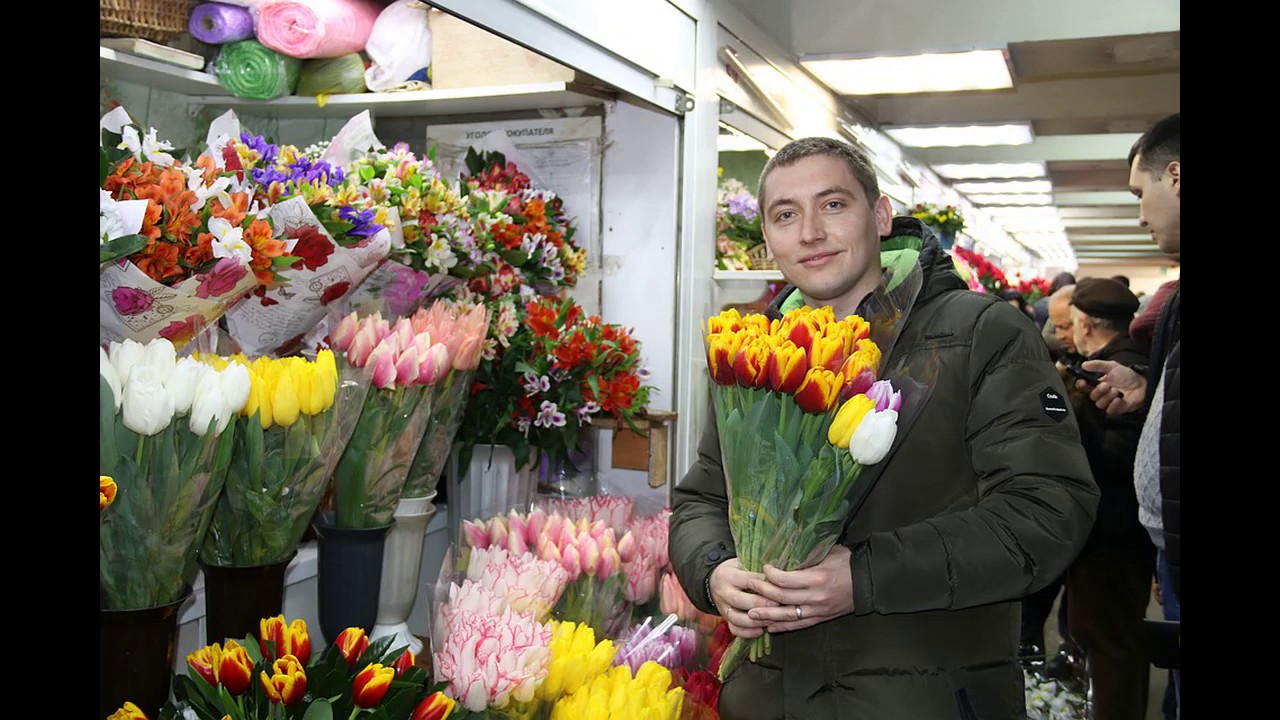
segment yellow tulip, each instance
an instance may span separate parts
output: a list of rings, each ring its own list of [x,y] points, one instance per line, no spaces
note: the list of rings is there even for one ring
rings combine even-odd
[[[875,408],[875,402],[862,393],[851,398],[842,405],[831,424],[828,434],[828,439],[831,444],[843,449],[848,448],[854,432],[865,416]]]
[[[279,372],[271,396],[273,423],[286,427],[292,426],[297,420],[300,412],[300,403],[291,373],[287,372]]]
[[[736,332],[742,328],[742,317],[738,310],[732,308],[708,319],[708,335],[726,332]]]
[[[823,367],[834,372],[839,371],[845,359],[845,340],[837,334],[833,337],[817,337],[813,339],[810,355],[810,367]]]
[[[319,352],[316,362],[317,374],[323,391],[322,396],[322,411],[328,410],[334,403],[339,375],[336,365],[334,355],[331,350],[326,349]]]
[[[248,418],[252,418],[255,412],[260,410],[262,399],[264,392],[264,384],[262,378],[250,367],[248,372],[250,381],[250,390],[248,398],[241,411],[241,416]]]

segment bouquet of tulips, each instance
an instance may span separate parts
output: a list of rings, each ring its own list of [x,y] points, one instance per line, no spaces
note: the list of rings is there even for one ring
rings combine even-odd
[[[879,462],[887,453],[895,436],[901,397],[887,381],[875,382],[881,358],[879,346],[870,339],[871,325],[856,315],[837,320],[829,307],[816,309],[803,306],[772,322],[760,314],[743,316],[733,309],[708,320],[708,365],[713,381],[713,398],[729,502],[729,522],[741,564],[747,571],[762,572],[766,563],[786,571],[819,563],[838,539],[856,500],[851,491],[862,467]],[[720,670],[725,678],[745,655],[754,660],[769,652],[770,635],[748,641],[736,640]]]
[[[620,647],[614,661],[615,665],[627,665],[636,673],[645,662],[655,662],[670,670],[691,667],[697,648],[697,634],[692,630],[677,625],[678,618],[674,615],[669,615],[654,627],[652,617],[646,618],[644,622],[629,629],[620,640]]]
[[[559,700],[553,705],[550,715],[550,720],[678,720],[681,716],[685,689],[678,687],[672,688],[672,672],[651,660],[643,664],[634,674],[628,665],[619,665],[596,677],[593,681]]]
[[[341,378],[331,350],[321,350],[313,362],[299,357],[276,359],[261,357],[249,363],[242,355],[227,359],[202,354],[199,359],[219,370],[234,362],[247,368],[251,385],[249,397],[236,421],[235,441],[226,482],[200,555],[205,564],[242,567],[274,564],[288,559],[296,548],[327,487],[328,480],[352,432],[369,385],[351,377]]]
[[[115,498],[109,506],[102,502],[100,534],[100,578],[103,606],[112,609],[141,609],[177,601],[194,577],[196,553],[207,530],[230,461],[234,431],[230,424],[249,398],[250,382],[247,370],[241,365],[217,371],[191,358],[176,359],[173,343],[161,337],[144,346],[131,340],[110,344],[110,353],[100,349],[100,469],[114,484],[102,496]]]
[[[408,318],[401,318],[393,327],[377,313],[362,319],[347,317],[334,333],[333,346],[353,369],[367,368],[373,387],[369,390],[355,427],[335,471],[335,515],[338,528],[382,527],[390,523],[427,424],[438,383],[452,370],[448,346],[433,339],[427,331],[417,332]]]
[[[618,544],[618,549],[626,579],[624,598],[638,607],[648,604],[655,596],[661,572],[669,566],[668,543],[670,510],[665,509],[658,513],[631,521]]]
[[[487,306],[483,304],[450,303],[438,300],[428,308],[420,309],[409,321],[416,332],[428,334],[433,342],[443,344],[448,350],[450,369],[438,382],[426,428],[411,465],[402,497],[426,497],[435,491],[470,398],[471,382],[480,363],[481,354],[490,319]]]
[[[360,628],[348,628],[313,662],[307,624],[298,618],[287,625],[283,616],[262,619],[259,636],[207,646],[187,655],[188,674],[175,677],[174,698],[160,712],[160,720],[225,720],[226,716],[243,720],[282,720],[286,718],[355,718],[361,715],[389,720],[443,720],[453,708],[453,702],[439,693],[429,694],[426,673],[416,665],[414,654],[405,647],[392,648],[390,636],[371,642]]]

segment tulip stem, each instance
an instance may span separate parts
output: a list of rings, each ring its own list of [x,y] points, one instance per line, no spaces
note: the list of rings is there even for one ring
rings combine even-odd
[[[140,469],[142,465],[142,459],[144,447],[144,442],[145,436],[141,434],[138,434],[138,441],[135,462]]]
[[[349,720],[354,720],[361,711],[359,706],[354,707],[352,712],[348,719]]]

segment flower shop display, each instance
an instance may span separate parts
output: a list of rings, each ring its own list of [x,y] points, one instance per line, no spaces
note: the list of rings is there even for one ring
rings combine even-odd
[[[174,697],[159,714],[160,720],[225,720],[227,716],[244,720],[274,720],[286,718],[385,718],[389,720],[412,720],[451,706],[427,688],[427,673],[416,665],[416,656],[402,646],[393,646],[390,638],[370,641],[359,628],[348,628],[318,656],[312,657],[306,623],[299,619],[286,624],[283,617],[261,619],[261,633],[206,646],[186,656],[187,673],[174,676]]]
[[[760,573],[766,563],[787,571],[817,564],[834,545],[852,505],[850,493],[863,466],[877,463],[887,454],[895,435],[901,396],[885,381],[876,381],[881,349],[870,339],[871,325],[856,315],[837,320],[829,307],[814,309],[804,305],[772,323],[762,315],[741,316],[735,309],[708,319],[706,343],[726,481],[730,526],[743,568]],[[754,660],[769,652],[769,634],[750,641],[735,641],[720,669],[722,679],[746,656]]]
[[[219,369],[235,362],[248,368],[251,383],[250,396],[236,420],[236,435],[226,482],[199,555],[206,579],[206,632],[209,643],[243,636],[255,627],[259,617],[278,614],[282,610],[284,573],[323,496],[329,478],[353,430],[369,386],[354,377],[340,378],[332,351],[321,350],[314,361],[296,357],[275,360],[263,356],[250,363],[245,357],[197,356],[199,360]]]
[[[1049,279],[1041,277],[1020,280],[1017,285],[1017,289],[1023,296],[1028,305],[1031,305],[1043,298],[1049,296],[1052,288],[1052,283]]]
[[[678,687],[672,688],[672,677],[670,671],[654,662],[645,662],[634,675],[628,665],[616,666],[577,691],[559,700],[553,705],[550,716],[551,720],[573,720],[579,718],[606,718],[610,720],[676,720],[680,718],[685,689]]]
[[[717,235],[716,248],[716,270],[748,270],[765,268],[753,268],[747,252],[764,243],[758,204],[756,198],[740,180],[729,178],[721,181],[717,195],[716,222]]]
[[[188,165],[173,157],[171,144],[158,139],[154,128],[144,133],[121,107],[104,117],[100,155],[100,333],[102,342],[130,339],[144,342],[163,336],[180,349],[224,314],[230,306],[260,283],[277,283],[276,270],[292,262],[270,221],[246,213],[248,196],[204,158]]]
[[[952,253],[966,262],[972,269],[979,283],[986,292],[997,292],[1010,286],[1003,270],[996,264],[988,259],[983,255],[973,250],[957,246],[952,249]]]
[[[956,234],[965,228],[965,220],[957,207],[950,205],[940,208],[931,203],[917,203],[909,214],[930,226],[939,237],[944,249],[950,250],[954,243]]]
[[[210,519],[227,470],[235,430],[229,425],[247,400],[251,385],[244,367],[216,371],[188,357],[177,361],[173,344],[162,337],[144,345],[128,340],[110,345],[110,352],[100,349],[100,468],[114,483],[113,501],[100,510],[100,688],[100,710],[104,716],[129,699],[150,713],[159,707],[169,690],[166,663],[171,663],[178,608],[188,595],[196,571],[195,556]]]

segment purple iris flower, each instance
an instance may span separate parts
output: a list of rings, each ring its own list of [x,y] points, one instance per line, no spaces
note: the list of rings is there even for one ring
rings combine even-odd
[[[241,137],[241,141],[257,152],[260,155],[262,163],[268,165],[274,162],[275,158],[278,153],[278,146],[268,143],[263,136],[251,136],[246,133],[242,133]]]
[[[369,237],[378,233],[384,226],[374,222],[375,211],[371,209],[357,212],[352,207],[343,207],[339,212],[339,218],[352,223],[355,227],[346,234],[353,236]]]

